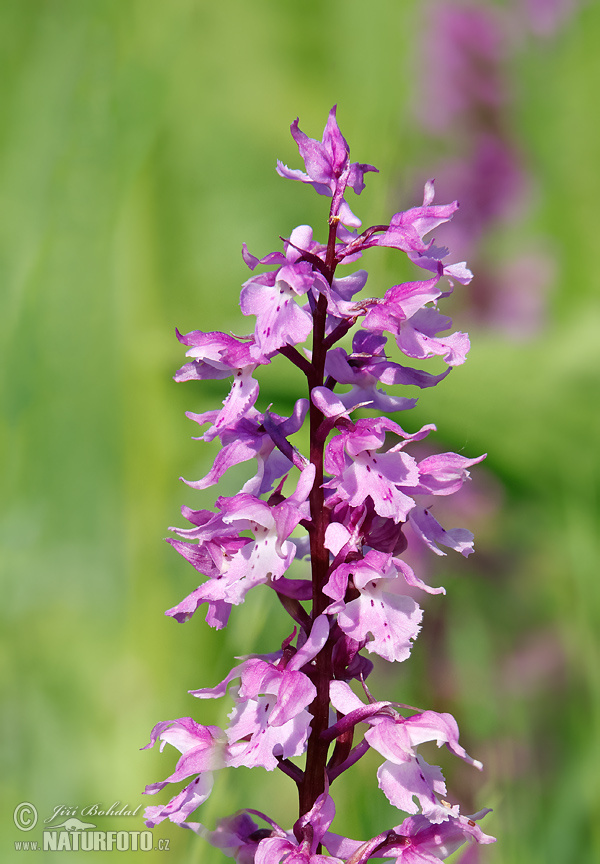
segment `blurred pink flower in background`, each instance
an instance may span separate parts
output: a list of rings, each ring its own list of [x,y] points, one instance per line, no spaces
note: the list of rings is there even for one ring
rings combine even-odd
[[[578,5],[576,0],[521,0],[520,4],[525,15],[525,23],[529,23],[532,31],[536,36],[547,37],[553,36],[575,11]]]
[[[518,339],[531,338],[544,327],[546,300],[554,278],[555,264],[543,238],[529,235],[526,224],[537,185],[514,122],[515,106],[511,70],[528,32],[537,37],[553,35],[576,8],[575,0],[526,0],[506,8],[470,3],[435,2],[428,7],[423,42],[429,61],[424,72],[416,115],[442,154],[436,170],[436,185],[443,198],[459,199],[461,207],[454,220],[436,232],[436,240],[452,248],[458,260],[473,260],[477,278],[469,289],[469,315],[476,322]],[[515,230],[515,226],[522,226],[509,258],[488,248],[488,237],[500,229]]]

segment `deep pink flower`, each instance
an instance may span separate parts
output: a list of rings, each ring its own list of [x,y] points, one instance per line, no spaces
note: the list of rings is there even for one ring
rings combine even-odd
[[[358,507],[370,496],[377,514],[392,519],[397,522],[405,520],[409,512],[415,505],[413,498],[403,492],[403,487],[412,488],[418,483],[418,469],[416,461],[403,451],[406,442],[420,440],[434,427],[426,426],[413,435],[408,434],[397,424],[385,418],[377,418],[373,420],[359,420],[354,424],[348,422],[343,431],[328,443],[325,454],[325,469],[333,477],[324,486],[334,491],[333,500],[345,500],[353,507]],[[386,431],[394,432],[404,440],[384,452],[379,452],[385,441]]]
[[[412,597],[405,595],[407,585],[402,568],[411,569],[403,562],[383,553],[371,550],[360,560],[340,565],[332,574],[323,591],[335,601],[326,609],[330,613],[337,613],[338,624],[344,633],[358,642],[364,641],[368,651],[376,653],[390,662],[405,660],[409,656],[413,641],[419,632],[422,611]],[[349,602],[344,601],[350,579],[359,596]]]
[[[432,823],[423,815],[410,816],[393,831],[397,838],[381,848],[379,853],[387,857],[396,857],[396,864],[438,864],[440,859],[444,859],[468,841],[484,844],[495,842],[495,838],[485,834],[475,822],[491,811],[487,809],[470,816],[451,816],[445,821],[439,824]]]
[[[413,407],[416,400],[401,396],[393,396],[377,387],[378,383],[394,386],[402,385],[422,388],[434,386],[446,377],[448,371],[435,375],[390,361],[385,356],[386,337],[378,333],[370,333],[360,329],[354,336],[352,353],[348,354],[342,347],[336,347],[328,353],[325,368],[327,375],[341,385],[352,385],[348,392],[336,394],[339,400],[349,412],[360,406],[379,410],[387,413]]]
[[[224,695],[230,683],[239,678],[240,684],[235,695],[235,707],[230,716],[231,723],[225,731],[229,744],[229,765],[252,767],[261,766],[270,771],[277,767],[278,757],[287,758],[304,753],[311,717],[307,709],[316,696],[317,690],[309,677],[299,670],[311,662],[323,647],[329,634],[329,621],[323,614],[315,622],[306,643],[286,662],[273,663],[261,658],[251,658],[236,666],[215,688],[203,688],[189,692],[200,698],[217,698]]]
[[[309,137],[299,129],[297,118],[291,126],[291,132],[305,164],[306,172],[296,169],[290,169],[278,160],[277,171],[283,177],[309,183],[320,194],[334,197],[331,216],[338,216],[345,225],[360,226],[360,221],[355,217],[343,197],[346,187],[350,186],[356,194],[360,194],[364,187],[364,174],[369,171],[378,171],[372,165],[349,162],[349,146],[339,130],[336,118],[336,105],[330,111],[321,142]]]
[[[201,828],[200,823],[187,821],[188,816],[207,800],[212,790],[212,775],[204,774],[198,776],[193,780],[179,793],[175,796],[165,805],[151,805],[145,808],[144,814],[145,822],[148,828],[152,828],[166,819],[183,827],[197,831]],[[146,787],[145,794],[152,794],[152,787]]]
[[[255,315],[257,319],[255,334],[257,352],[259,356],[270,356],[280,348],[286,345],[293,345],[304,342],[312,330],[312,318],[309,310],[295,302],[295,298],[304,294],[312,287],[315,277],[311,266],[307,261],[281,267],[277,273],[253,277],[244,284],[240,304],[243,315]]]
[[[340,858],[317,853],[317,848],[322,841],[327,842],[327,831],[335,815],[335,808],[333,800],[328,794],[324,793],[318,797],[310,811],[298,820],[296,825],[293,839],[282,837],[273,837],[262,840],[256,852],[255,864],[279,864],[284,861],[288,864],[343,864]],[[302,840],[298,842],[297,835],[302,836]]]
[[[258,461],[258,469],[256,475],[246,482],[240,491],[259,496],[271,491],[274,481],[288,472],[292,468],[293,461],[277,449],[272,434],[264,427],[265,415],[256,411],[252,411],[239,418],[229,426],[221,428],[218,434],[222,447],[215,458],[213,466],[204,478],[197,481],[184,481],[194,489],[205,489],[218,482],[226,471],[233,466],[254,458]],[[287,419],[274,414],[268,415],[272,425],[276,427],[282,437],[286,437],[297,432],[302,426],[309,406],[308,399],[299,399],[296,403],[292,415]],[[195,415],[188,411],[187,416],[200,422],[205,422],[205,415]]]
[[[386,292],[382,300],[376,301],[367,307],[367,313],[361,325],[368,331],[380,332],[387,331],[397,334],[401,323],[411,318],[428,303],[435,301],[443,293],[439,287],[439,274],[430,280],[404,283],[393,287]]]
[[[174,377],[177,382],[198,379],[219,379],[233,376],[234,380],[230,393],[225,399],[221,410],[208,412],[201,415],[190,415],[200,423],[210,422],[212,425],[202,438],[209,442],[223,430],[232,425],[251,412],[258,396],[259,385],[252,375],[259,364],[268,362],[267,358],[253,356],[252,347],[254,340],[242,342],[234,337],[221,333],[204,333],[194,331],[184,336],[177,334],[180,341],[191,347],[186,355],[195,358],[182,367]]]
[[[198,823],[186,823],[187,817],[199,807],[210,795],[213,785],[213,771],[221,768],[228,764],[228,750],[226,736],[220,728],[215,726],[203,726],[188,717],[177,720],[158,723],[152,731],[150,741],[143,750],[151,747],[160,739],[162,750],[166,742],[177,748],[182,755],[177,764],[175,772],[163,781],[149,785],[145,790],[145,794],[154,794],[170,783],[175,783],[194,775],[198,775],[165,806],[148,806],[145,811],[146,825],[153,827],[167,818],[173,822],[197,829]]]
[[[344,681],[331,682],[330,689],[331,701],[337,711],[348,716],[334,727],[340,734],[349,723],[365,722],[371,727],[365,734],[365,739],[371,747],[379,752],[385,760],[378,770],[379,785],[391,804],[409,813],[416,813],[420,810],[433,823],[444,821],[451,815],[458,815],[458,808],[450,808],[442,802],[441,796],[446,794],[446,787],[440,769],[430,765],[415,751],[419,744],[434,740],[438,746],[445,744],[450,751],[477,768],[482,769],[481,763],[469,757],[458,741],[459,735],[457,724],[451,715],[428,711],[406,718],[390,708],[390,703],[375,703],[368,705],[363,704]]]
[[[466,529],[461,528],[446,530],[441,526],[428,510],[418,506],[409,513],[409,520],[412,528],[417,536],[437,555],[446,555],[439,547],[438,543],[453,549],[466,557],[474,551],[473,544],[474,539],[472,533]]]
[[[287,570],[295,556],[296,547],[287,539],[305,514],[301,505],[290,498],[272,507],[249,493],[241,493],[231,498],[221,498],[216,502],[221,514],[200,520],[192,511],[187,511],[188,518],[192,517],[197,527],[190,529],[173,529],[188,542],[169,539],[169,543],[202,573],[210,578],[183,601],[166,613],[180,620],[187,620],[200,604],[208,602],[213,611],[207,622],[220,629],[226,623],[231,605],[238,605],[244,601],[246,593],[253,587],[280,579]],[[255,539],[239,536],[241,531],[251,531]]]

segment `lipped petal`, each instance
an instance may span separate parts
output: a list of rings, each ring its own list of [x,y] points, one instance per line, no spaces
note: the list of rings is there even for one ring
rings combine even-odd
[[[419,462],[419,485],[414,494],[451,495],[459,490],[465,481],[469,479],[470,475],[467,469],[480,462],[485,458],[486,454],[470,459],[455,453],[443,453],[430,456]]]
[[[269,770],[274,770],[278,763],[277,756],[288,758],[301,755],[305,749],[312,715],[304,709],[299,712],[291,719],[279,726],[270,725],[269,720],[270,714],[277,701],[275,695],[264,695],[257,699],[239,703],[230,715],[231,722],[226,730],[230,743],[231,756],[228,763],[233,767],[263,767]]]
[[[198,776],[187,786],[164,806],[150,806],[145,809],[144,814],[145,822],[148,828],[152,828],[159,824],[166,819],[183,827],[190,827],[197,829],[200,825],[185,822],[188,816],[207,800],[212,790],[213,784],[213,776],[209,773]]]
[[[337,495],[343,500],[347,500],[351,507],[358,507],[370,496],[377,513],[381,516],[391,518],[396,522],[405,521],[408,514],[415,504],[413,499],[400,490],[400,486],[412,486],[414,482],[412,478],[418,474],[415,460],[403,452],[374,454],[370,451],[364,451],[354,457],[339,477],[325,484],[326,488],[335,488]]]
[[[425,861],[434,864],[454,853],[465,841],[472,841],[482,844],[495,843],[495,838],[483,832],[475,822],[491,811],[487,809],[470,816],[448,814],[448,818],[440,823],[434,823],[424,815],[420,814],[408,817],[398,826],[394,828],[394,834],[401,839],[400,843],[391,843],[380,850],[380,854],[391,857],[399,856],[396,864],[420,864]]]
[[[468,335],[459,331],[439,339],[438,334],[442,331],[448,329],[451,323],[450,319],[441,315],[435,308],[422,308],[411,319],[401,323],[396,341],[400,350],[408,356],[418,359],[423,359],[435,356],[441,356],[449,366],[463,365],[470,347]]]
[[[350,602],[338,615],[338,623],[342,630],[352,638],[358,641],[371,637],[366,644],[367,651],[377,654],[389,662],[401,662],[409,657],[412,647],[412,643],[419,633],[422,611],[412,598],[404,596],[396,596],[375,589],[362,592],[361,597]]]
[[[280,280],[271,286],[263,282],[253,280],[246,283],[241,295],[240,302],[243,315],[255,315],[257,319],[255,331],[257,357],[273,355],[278,349],[288,345],[295,345],[306,341],[312,329],[312,318],[309,312],[295,302],[296,293],[287,282]]]
[[[472,532],[461,528],[445,530],[429,511],[421,507],[415,507],[409,514],[410,523],[416,534],[434,553],[442,556],[447,554],[439,548],[438,543],[453,549],[466,557],[474,551],[473,543],[474,539]]]
[[[439,823],[448,818],[450,814],[447,808],[440,804],[437,795],[446,795],[446,787],[440,767],[430,765],[419,757],[401,763],[384,762],[377,771],[378,784],[392,805],[409,814],[417,814],[420,810],[432,823]]]

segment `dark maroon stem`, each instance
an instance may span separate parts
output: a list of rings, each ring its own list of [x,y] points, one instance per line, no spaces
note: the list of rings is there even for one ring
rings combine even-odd
[[[284,773],[296,782],[297,785],[300,785],[303,779],[303,773],[301,769],[290,761],[291,760],[279,758],[277,767]]]
[[[327,337],[324,342],[324,349],[327,351],[349,331],[354,324],[356,320],[355,318],[351,319],[347,319],[340,323]]]
[[[310,434],[310,461],[315,467],[316,475],[310,496],[311,524],[310,538],[312,579],[312,618],[313,622],[322,613],[331,600],[322,592],[328,578],[329,554],[325,546],[325,533],[327,526],[327,512],[324,505],[324,453],[325,441],[319,432],[325,416],[310,400],[309,412]],[[331,677],[331,663],[332,645],[329,641],[317,656],[313,678],[317,691],[316,698],[308,709],[312,715],[310,736],[308,742],[304,779],[299,788],[299,803],[300,817],[308,812],[325,789],[326,770],[329,742],[323,740],[322,734],[328,726],[329,716],[329,685]],[[326,354],[325,333],[327,310],[327,297],[321,293],[313,314],[313,347],[311,368],[308,376],[309,398],[314,387],[323,385]],[[325,263],[325,275],[331,286],[335,269],[335,244],[338,219],[330,217],[329,237]]]
[[[339,764],[335,764],[328,767],[328,779],[330,783],[355,764],[367,753],[370,747],[365,738],[357,745],[351,749],[344,761]]]
[[[310,618],[298,600],[294,598],[286,596],[279,592],[276,592],[280,603],[296,623],[304,630],[307,635],[310,633],[311,623]]]
[[[289,345],[285,345],[278,349],[280,353],[288,359],[308,376],[311,371],[311,366],[308,360],[293,346]]]

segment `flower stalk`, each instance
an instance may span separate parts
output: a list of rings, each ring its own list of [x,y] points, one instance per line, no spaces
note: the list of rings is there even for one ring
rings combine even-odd
[[[433,183],[426,184],[423,205],[394,215],[389,223],[364,230],[345,200],[349,188],[359,195],[373,166],[350,162],[348,146],[339,129],[333,107],[320,142],[303,134],[296,121],[290,126],[307,171],[299,171],[278,163],[279,175],[306,183],[331,199],[326,246],[315,240],[310,226],[296,228],[279,251],[258,259],[243,246],[243,259],[253,272],[259,265],[273,268],[247,279],[240,298],[241,312],[256,317],[255,333],[245,340],[220,332],[177,334],[190,359],[175,376],[177,381],[233,378],[222,408],[189,417],[206,429],[201,438],[220,441],[222,449],[206,477],[187,484],[200,490],[215,485],[231,466],[256,459],[257,470],[236,496],[217,498],[214,511],[182,509],[192,528],[175,528],[170,543],[206,580],[166,614],[184,623],[206,604],[206,623],[218,629],[227,625],[232,608],[242,605],[248,590],[262,586],[272,590],[294,623],[292,633],[273,654],[246,656],[217,686],[190,691],[196,699],[233,698],[228,727],[205,726],[188,717],[156,724],[148,746],[169,743],[182,754],[172,775],[145,788],[152,795],[171,783],[188,782],[167,804],[147,807],[146,817],[149,828],[167,819],[197,832],[241,864],[361,864],[373,857],[392,857],[406,864],[444,858],[466,841],[493,842],[476,824],[488,810],[467,818],[445,801],[446,786],[440,769],[427,763],[417,751],[421,742],[434,741],[477,768],[482,766],[461,748],[457,724],[451,715],[397,705],[371,695],[365,682],[373,666],[368,653],[394,663],[408,659],[423,613],[412,595],[416,589],[435,594],[445,591],[425,584],[402,557],[409,539],[442,556],[442,545],[466,556],[473,551],[473,534],[462,528],[443,529],[432,513],[436,495],[452,495],[468,480],[470,467],[483,460],[446,452],[418,460],[407,451],[436,427],[428,425],[410,434],[386,415],[411,408],[417,400],[382,388],[436,386],[454,366],[464,362],[469,345],[466,334],[441,335],[451,324],[436,308],[457,281],[466,284],[472,276],[464,264],[445,264],[447,253],[423,237],[451,217],[458,204],[433,205]],[[210,795],[217,770],[242,766],[281,771],[298,786],[299,817],[288,831],[252,807],[221,820],[214,831],[190,818]],[[368,840],[343,837],[330,830],[336,810],[329,786],[373,748],[382,758],[377,784],[391,804],[408,815],[403,822]],[[391,287],[383,296],[355,299],[368,280],[363,269],[338,278],[337,266],[353,263],[374,245],[396,248],[433,276]],[[302,371],[307,379],[307,394],[297,399],[289,418],[255,409],[259,388],[254,373],[281,355]],[[408,358],[442,357],[449,368],[439,376],[390,360],[386,346],[389,337]],[[304,456],[289,439],[309,420],[309,454]],[[293,560],[308,559],[308,579],[287,576]],[[339,344],[356,327],[351,344]],[[349,686],[355,680],[364,698]],[[301,348],[312,335],[311,349]]]

